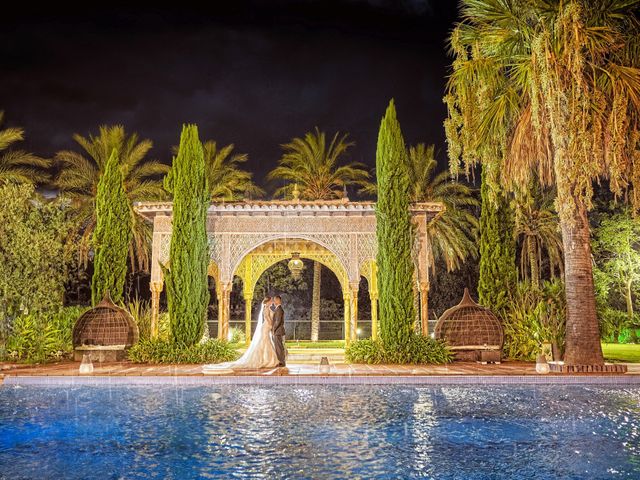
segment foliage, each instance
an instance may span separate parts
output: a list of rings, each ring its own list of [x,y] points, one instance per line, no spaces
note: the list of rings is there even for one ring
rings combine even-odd
[[[125,308],[134,320],[138,328],[139,336],[139,340],[146,340],[151,338],[151,309],[149,301],[143,301],[138,298],[136,298],[126,303]]]
[[[345,359],[350,363],[377,364],[384,363],[384,348],[382,342],[377,339],[363,339],[351,342],[345,349]]]
[[[0,187],[0,268],[0,340],[5,339],[14,317],[31,313],[54,311],[62,306],[67,270],[71,255],[70,249],[66,241],[69,229],[67,206],[63,198],[48,202],[34,196],[34,186],[27,184],[18,185],[8,184]]]
[[[233,344],[245,344],[246,342],[246,335],[244,329],[238,328],[232,328],[229,330],[230,338],[229,342]]]
[[[115,303],[120,303],[123,299],[123,292],[127,269],[127,255],[132,235],[132,218],[128,199],[124,190],[124,177],[120,167],[117,150],[114,150],[106,164],[103,174],[98,183],[98,191],[96,197],[96,226],[93,236],[93,243],[95,254],[92,282],[92,304],[96,305],[104,296],[108,292]]]
[[[592,244],[596,266],[594,270],[594,278],[596,286],[596,297],[601,327],[605,327],[603,333],[613,337],[615,342],[623,327],[639,326],[635,313],[635,295],[640,279],[640,220],[631,216],[627,210],[610,216],[603,215],[594,233]],[[625,321],[617,312],[624,312],[627,317]],[[631,330],[635,334],[635,327]]]
[[[234,147],[233,143],[218,150],[216,141],[207,141],[203,143],[203,148],[207,180],[211,193],[211,197],[212,201],[228,201],[239,200],[247,196],[260,196],[264,193],[262,189],[255,184],[252,180],[252,173],[241,169],[240,164],[246,162],[248,158],[247,154],[232,154]]]
[[[601,338],[605,341],[615,343],[627,343],[630,339],[633,344],[635,339],[631,339],[631,333],[635,333],[631,327],[640,323],[637,312],[630,318],[627,312],[609,307],[605,307],[598,310]]]
[[[207,275],[208,253],[208,241],[206,231],[206,219],[210,196],[205,173],[204,156],[196,125],[184,125],[182,131],[179,149],[165,183],[168,190],[173,193],[173,227],[169,255],[170,269],[163,268],[165,274],[171,338],[176,344],[193,345],[201,339],[204,331],[209,292]]]
[[[378,247],[377,259],[378,271],[380,336],[387,351],[400,353],[408,347],[413,335],[413,324],[416,317],[413,295],[413,283],[414,266],[411,254],[414,238],[414,229],[409,211],[410,189],[408,170],[408,159],[393,100],[391,100],[380,126],[376,156],[376,163],[378,186],[378,200],[376,206],[376,231]]]
[[[139,201],[158,200],[166,198],[167,194],[162,185],[162,178],[167,172],[169,167],[157,161],[146,158],[153,145],[149,139],[141,140],[136,133],[127,136],[123,126],[101,126],[97,136],[90,134],[87,138],[75,133],[73,138],[85,153],[68,150],[58,152],[54,159],[61,170],[55,180],[55,185],[72,200],[71,204],[78,237],[79,254],[85,266],[88,262],[91,240],[96,224],[96,197],[99,181],[105,170],[109,158],[114,149],[118,152],[118,156],[124,179],[124,189],[129,200],[133,225],[131,241],[129,247],[129,258],[132,269],[148,271],[150,264],[150,251],[151,227],[138,215],[133,211],[133,203]]]
[[[539,288],[527,282],[520,282],[510,296],[508,308],[503,311],[503,325],[505,338],[504,353],[509,358],[523,360],[534,360],[541,351],[543,343],[555,344],[558,348],[560,353],[564,350],[565,314],[565,304],[562,283],[558,280],[543,282]]]
[[[477,258],[477,248],[478,222],[473,209],[479,205],[472,189],[463,183],[452,179],[446,171],[436,174],[437,162],[434,156],[434,145],[419,144],[409,148],[408,153],[409,178],[412,202],[440,202],[444,204],[445,211],[430,221],[427,227],[429,236],[431,240],[428,246],[430,267],[435,274],[436,258],[442,258],[446,267],[447,271],[457,270],[468,257]]]
[[[216,363],[235,360],[238,356],[238,352],[228,342],[217,339],[212,339],[190,345],[186,345],[163,339],[158,339],[148,340],[141,340],[129,349],[128,354],[129,360],[135,363],[152,363],[191,364]]]
[[[340,165],[342,159],[348,150],[355,143],[346,141],[348,136],[335,133],[330,143],[327,145],[325,132],[321,132],[316,126],[315,132],[307,132],[303,138],[296,137],[283,146],[284,152],[277,167],[268,174],[268,179],[289,181],[290,183],[277,189],[273,196],[291,198],[295,184],[299,189],[300,198],[307,200],[329,200],[343,197],[345,187],[352,185],[364,188],[370,187],[369,174],[362,163],[352,162],[345,165]]]
[[[454,56],[453,69],[445,99],[449,113],[445,126],[452,172],[457,174],[477,163],[487,166],[487,180],[493,191],[500,182],[509,187],[527,188],[534,174],[543,186],[554,186],[564,246],[567,308],[567,353],[564,360],[569,364],[599,364],[603,362],[597,321],[591,263],[587,212],[591,205],[594,179],[608,178],[612,192],[617,196],[633,191],[628,197],[637,210],[640,206],[640,196],[635,193],[640,182],[638,147],[640,143],[640,72],[638,2],[622,0],[515,1],[463,0],[460,9],[462,20],[451,33],[451,49]]]
[[[558,272],[561,276],[564,269],[562,239],[560,233],[558,219],[553,206],[553,199],[549,191],[541,192],[534,183],[528,192],[518,192],[512,204],[515,215],[515,235],[520,244],[520,275],[523,280],[529,279],[533,285],[538,285],[543,274],[543,258],[548,261],[549,274],[550,278],[554,278]]]
[[[478,262],[467,260],[460,267],[456,272],[447,272],[445,268],[441,266],[438,275],[432,278],[429,291],[429,313],[431,318],[438,318],[449,308],[459,303],[463,295],[464,289],[467,288],[471,291],[477,291],[478,277]]]
[[[32,313],[21,315],[15,318],[5,346],[5,358],[14,361],[23,361],[27,363],[40,363],[58,360],[70,355],[73,351],[72,340],[72,333],[76,320],[88,309],[84,307],[65,307],[56,312],[42,313]]]
[[[640,363],[640,345],[626,344],[619,344],[603,343],[603,353],[606,359],[610,361],[633,363]]]
[[[366,339],[354,341],[345,349],[345,357],[349,363],[380,364],[380,363],[391,364],[442,364],[452,362],[453,355],[444,342],[420,335],[413,335],[403,351],[388,351],[381,340]]]
[[[49,176],[46,170],[50,165],[50,161],[29,153],[22,150],[8,150],[13,144],[24,139],[24,130],[20,128],[5,128],[0,130],[0,185],[4,185],[8,183],[17,183],[40,184],[46,182]],[[4,118],[4,112],[0,110],[0,125],[2,125]]]
[[[515,242],[513,235],[513,212],[506,198],[499,193],[492,200],[487,178],[486,167],[483,166],[481,191],[482,205],[480,224],[480,256],[478,289],[479,303],[495,312],[500,312],[506,308],[510,293],[515,287],[517,280]]]

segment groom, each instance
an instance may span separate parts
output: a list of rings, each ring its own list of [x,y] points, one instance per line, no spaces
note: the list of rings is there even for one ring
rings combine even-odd
[[[282,300],[280,296],[275,296],[273,300],[274,312],[272,326],[272,334],[277,357],[279,361],[279,367],[283,367],[286,365],[285,360],[285,347],[284,343],[285,339],[285,334],[284,311],[282,305]]]

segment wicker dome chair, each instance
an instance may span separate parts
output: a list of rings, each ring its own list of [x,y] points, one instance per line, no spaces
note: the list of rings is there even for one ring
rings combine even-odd
[[[81,360],[83,354],[90,353],[92,360],[105,361],[122,360],[125,356],[125,351],[138,341],[139,335],[138,328],[132,316],[126,310],[115,305],[107,292],[100,303],[80,316],[76,322],[73,331],[73,343],[76,360]]]
[[[436,324],[434,335],[438,339],[444,340],[455,353],[458,360],[472,360],[484,362],[501,362],[501,352],[504,341],[504,335],[502,326],[499,320],[492,311],[478,304],[470,297],[469,290],[465,288],[462,300],[459,304],[445,311]]]

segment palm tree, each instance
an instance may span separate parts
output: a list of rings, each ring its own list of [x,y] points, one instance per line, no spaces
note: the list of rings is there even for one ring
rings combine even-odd
[[[596,313],[587,212],[591,205],[592,181],[608,176],[614,195],[622,196],[633,186],[631,198],[636,210],[640,205],[638,165],[640,94],[640,25],[637,15],[639,0],[461,0],[461,19],[452,32],[450,40],[454,61],[445,101],[450,113],[445,123],[452,173],[460,173],[461,163],[467,172],[473,164],[480,163],[488,168],[490,184],[526,188],[534,172],[543,186],[555,186],[565,261],[565,289],[567,304],[566,364],[603,364]]]
[[[49,177],[46,170],[50,165],[50,161],[21,150],[8,150],[13,144],[24,139],[24,131],[20,128],[6,128],[0,130],[0,185],[12,182],[35,184],[46,182]],[[4,119],[4,112],[0,110],[0,126]]]
[[[557,272],[562,275],[563,269],[563,250],[558,219],[553,206],[553,198],[549,191],[538,194],[537,189],[534,184],[531,192],[517,193],[513,203],[515,215],[515,229],[514,233],[520,245],[520,273],[523,278],[529,278],[533,286],[538,287],[540,283],[543,258],[545,253],[549,263],[550,276],[555,277]]]
[[[81,260],[86,267],[91,240],[96,223],[95,210],[95,200],[97,192],[97,186],[111,152],[117,150],[125,178],[125,190],[130,201],[133,233],[129,251],[129,256],[132,270],[148,271],[150,263],[150,248],[151,228],[133,211],[133,203],[139,201],[164,199],[167,195],[163,187],[162,178],[169,170],[168,166],[154,160],[148,160],[146,156],[152,147],[152,142],[147,139],[141,140],[136,133],[127,136],[123,126],[101,126],[97,136],[90,134],[87,138],[75,133],[73,138],[83,151],[82,153],[68,150],[58,152],[54,157],[61,169],[55,181],[56,186],[71,199],[71,205],[79,239],[79,252]]]
[[[335,133],[328,145],[326,135],[316,127],[314,132],[307,132],[303,138],[296,137],[286,144],[282,145],[284,152],[278,166],[267,175],[269,180],[279,179],[291,182],[277,189],[274,196],[291,197],[295,188],[299,189],[300,198],[306,200],[329,200],[343,198],[346,186],[355,185],[365,189],[370,186],[369,175],[363,164],[355,162],[340,166],[340,160],[355,143],[347,141],[348,135]],[[314,260],[314,277],[312,295],[312,308],[311,341],[317,341],[319,336],[320,296],[322,264]]]
[[[447,171],[436,174],[437,162],[435,158],[433,145],[419,144],[408,149],[410,183],[412,187],[411,202],[439,202],[445,205],[445,211],[440,215],[435,217],[427,226],[430,240],[429,251],[430,269],[435,270],[435,258],[441,258],[444,262],[448,271],[457,270],[468,257],[476,258],[477,254],[477,238],[479,223],[472,210],[479,205],[479,201],[474,195],[472,189],[463,183],[451,179]]]
[[[265,192],[252,181],[252,173],[239,168],[241,163],[246,162],[248,158],[247,154],[232,154],[235,145],[230,144],[218,150],[216,141],[205,141],[203,145],[204,154],[208,184],[211,191],[211,197],[212,201],[234,201],[250,196],[261,196]]]

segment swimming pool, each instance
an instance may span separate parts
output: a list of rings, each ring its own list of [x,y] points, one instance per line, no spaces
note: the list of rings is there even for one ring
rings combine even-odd
[[[321,386],[83,386],[79,387],[6,385],[0,388],[0,478],[178,478],[424,478],[453,479],[640,478],[640,387],[584,386]]]

